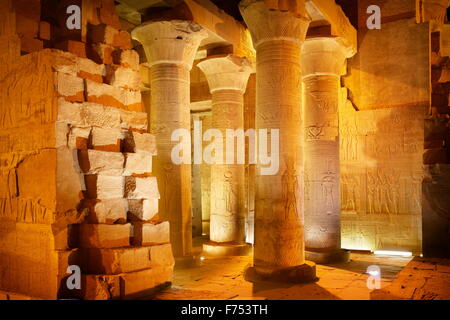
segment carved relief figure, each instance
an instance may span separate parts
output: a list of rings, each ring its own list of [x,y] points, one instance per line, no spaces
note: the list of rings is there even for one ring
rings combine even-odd
[[[298,179],[295,168],[294,169],[294,164],[287,161],[287,166],[282,176],[283,194],[283,201],[285,204],[285,215],[286,219],[293,216],[298,217],[297,204],[297,200],[296,195],[298,192]]]
[[[307,141],[311,141],[320,140],[320,138],[324,135],[323,128],[325,127],[321,126],[315,125],[307,128]]]
[[[327,211],[327,213],[331,214],[333,212],[334,208],[334,192],[333,194],[334,177],[332,176],[325,176],[322,181],[322,194],[325,202],[325,206]]]
[[[235,185],[233,182],[233,175],[231,171],[227,171],[224,175],[224,179],[223,198],[225,202],[225,206],[227,215],[232,215],[236,213],[236,209],[238,206],[238,199],[237,192],[235,189]]]

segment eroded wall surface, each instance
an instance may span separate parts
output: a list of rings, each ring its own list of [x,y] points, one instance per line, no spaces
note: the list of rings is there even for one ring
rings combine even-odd
[[[6,8],[0,15],[0,37],[4,45],[0,46],[0,60],[5,63],[0,72],[0,289],[39,298],[54,299],[64,297],[76,297],[86,299],[110,299],[127,298],[149,293],[171,281],[174,262],[170,243],[168,222],[161,222],[158,213],[158,187],[156,179],[152,175],[152,159],[156,154],[155,137],[147,132],[147,114],[142,111],[138,54],[131,47],[130,34],[120,31],[113,1],[100,1],[93,10],[87,33],[88,40],[66,40],[62,50],[42,49],[44,44],[51,49],[56,36],[33,34],[28,37],[21,33],[18,21],[31,20],[30,25],[47,25],[38,17],[28,17],[27,11],[40,6],[40,1],[34,0],[24,7],[24,1],[17,1],[14,6],[8,0]],[[67,269],[70,264],[81,268],[81,290],[68,290],[66,280],[70,274]],[[26,46],[37,42],[35,47]]]
[[[372,110],[356,111],[348,100],[346,107],[340,114],[341,182],[341,206],[342,244],[343,248],[366,250],[399,250],[421,252],[421,186],[423,173],[422,162],[424,106]]]
[[[399,250],[421,252],[422,181],[423,177],[422,158],[424,139],[424,118],[430,107],[431,98],[430,79],[430,31],[428,23],[416,24],[414,1],[400,1],[395,4],[381,1],[375,2],[359,1],[359,10],[358,53],[348,61],[348,76],[343,80],[348,92],[348,99],[341,103],[340,112],[341,203],[342,221],[342,247],[351,249],[374,250]],[[363,11],[371,4],[378,4],[382,9],[382,24],[380,30],[368,30],[365,24],[368,15]]]

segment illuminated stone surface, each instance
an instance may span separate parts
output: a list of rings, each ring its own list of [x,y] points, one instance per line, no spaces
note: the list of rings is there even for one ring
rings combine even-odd
[[[215,187],[211,188],[211,203],[213,203],[210,214],[210,240],[215,244],[228,243],[241,244],[245,242],[245,221],[247,210],[247,205],[245,197],[245,165],[237,163],[238,155],[236,154],[231,164],[211,164],[211,184]],[[244,119],[243,96],[252,69],[247,59],[229,55],[224,57],[212,57],[198,64],[198,67],[206,74],[212,96],[212,127],[221,131],[223,137],[225,137],[227,129],[244,131]],[[235,153],[244,154],[244,143],[239,150],[239,143]],[[208,252],[209,244],[205,244],[205,251]]]
[[[346,48],[333,38],[310,38],[303,44],[302,53],[304,103],[305,175],[305,243],[307,254],[307,258],[318,263],[329,263],[349,259],[349,254],[341,249],[340,210],[340,186],[339,173],[340,169],[339,152],[339,117],[338,113],[340,88],[340,78],[347,54]]]
[[[161,194],[160,211],[163,218],[169,220],[171,228],[171,240],[174,247],[174,253],[176,257],[191,256],[192,231],[191,202],[191,164],[175,165],[171,157],[172,148],[178,143],[171,141],[172,132],[177,129],[185,129],[190,133],[190,89],[189,72],[192,66],[195,55],[201,40],[206,37],[206,31],[196,24],[186,21],[170,21],[148,22],[133,30],[133,38],[137,40],[143,45],[150,68],[151,88],[152,88],[151,101],[152,110],[150,124],[152,133],[158,136],[157,144],[158,156],[153,165],[155,175],[158,179]]]
[[[300,282],[313,281],[315,277],[315,265],[306,262],[304,257],[303,192],[303,157],[301,101],[301,47],[310,21],[308,17],[291,11],[270,10],[263,1],[248,0],[240,2],[240,9],[246,23],[252,33],[253,41],[257,53],[256,64],[257,97],[256,112],[256,129],[280,129],[279,153],[280,161],[279,171],[276,175],[266,176],[256,173],[255,225],[254,266],[247,274],[248,278],[271,279],[279,281]],[[257,165],[257,171],[262,168]]]

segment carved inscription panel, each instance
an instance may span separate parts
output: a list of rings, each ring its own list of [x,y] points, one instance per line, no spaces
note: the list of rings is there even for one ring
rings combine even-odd
[[[340,147],[341,169],[341,200],[342,246],[351,249],[374,250],[400,250],[420,252],[421,244],[421,186],[422,178],[423,118],[425,107],[409,107],[361,111],[356,111],[348,105],[340,111]]]

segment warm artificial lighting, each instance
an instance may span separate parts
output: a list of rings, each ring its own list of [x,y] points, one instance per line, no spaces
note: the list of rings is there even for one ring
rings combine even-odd
[[[201,262],[202,261],[206,260],[206,258],[202,256],[200,258]]]
[[[385,251],[381,250],[379,251],[374,251],[374,254],[377,255],[388,255],[397,256],[410,257],[412,256],[412,252],[394,251]]]
[[[368,275],[369,274],[374,277],[378,277],[380,275],[379,271],[375,270],[370,270],[372,271],[368,271]]]

